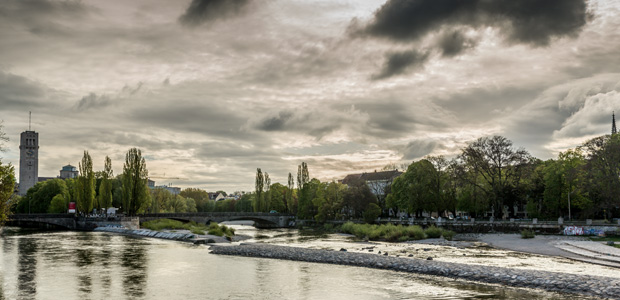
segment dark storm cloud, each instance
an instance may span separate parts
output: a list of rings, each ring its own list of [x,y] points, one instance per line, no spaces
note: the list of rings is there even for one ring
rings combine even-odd
[[[408,161],[421,158],[433,152],[437,146],[437,142],[430,140],[419,140],[417,141],[413,141],[407,144],[402,151],[401,151],[403,155],[402,159]]]
[[[82,111],[87,110],[93,108],[99,108],[107,106],[111,104],[111,100],[107,95],[103,95],[99,96],[93,92],[88,95],[83,97],[77,102],[76,107],[77,111]]]
[[[477,41],[473,39],[468,38],[461,32],[457,30],[453,30],[445,33],[440,37],[438,42],[438,46],[441,50],[444,57],[452,57],[457,55],[468,49],[476,46]]]
[[[421,68],[426,61],[428,60],[429,54],[428,52],[422,52],[415,50],[400,52],[396,52],[388,54],[385,63],[381,72],[373,76],[372,79],[377,80],[386,78],[404,73],[408,70]]]
[[[294,113],[287,111],[281,111],[277,116],[265,119],[257,126],[259,130],[270,131],[279,131],[285,129],[285,125],[288,120],[290,120]]]
[[[526,44],[534,46],[547,46],[554,37],[577,36],[590,17],[585,0],[459,0],[389,0],[375,12],[374,19],[365,25],[360,25],[355,19],[348,31],[354,36],[368,36],[384,38],[392,41],[405,43],[422,41],[427,36],[438,35],[430,50],[436,50],[444,57],[456,56],[468,49],[476,47],[477,41],[464,35],[461,30],[494,27],[508,44]],[[416,56],[414,52],[390,54],[381,73],[373,77],[373,79],[383,79],[406,72],[410,64],[419,67],[428,59],[428,55]]]
[[[59,1],[37,0],[4,0],[0,2],[0,19],[13,24],[11,28],[17,24],[23,24],[30,33],[38,35],[61,35],[65,36],[70,32],[74,31],[74,29],[61,24],[57,21],[64,19],[80,19],[91,11],[87,6],[78,1]]]
[[[3,111],[16,110],[27,110],[33,106],[40,107],[48,107],[49,105],[47,99],[49,91],[45,86],[43,86],[36,82],[32,81],[27,78],[0,71],[0,104]]]
[[[509,42],[545,45],[549,43],[551,38],[577,34],[586,23],[588,16],[586,9],[586,1],[582,0],[463,0],[459,1],[447,0],[388,0],[376,13],[373,21],[362,29],[360,33],[380,37],[384,37],[396,41],[414,41],[445,26],[469,26],[474,28],[482,26],[489,26],[499,28]]]
[[[184,14],[179,17],[179,21],[183,26],[193,27],[219,19],[239,15],[250,1],[248,0],[192,0],[192,1]]]

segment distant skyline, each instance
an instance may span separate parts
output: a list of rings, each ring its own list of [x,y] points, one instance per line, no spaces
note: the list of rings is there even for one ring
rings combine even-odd
[[[611,131],[611,114],[620,110],[620,1],[534,0],[466,0],[462,1],[440,0],[203,0],[169,1],[164,0],[110,1],[2,0],[0,6],[0,114],[9,142],[5,145],[8,151],[0,154],[4,163],[12,163],[19,175],[19,134],[28,129],[28,112],[32,110],[32,130],[40,132],[39,176],[57,176],[62,165],[77,165],[85,149],[93,156],[95,170],[102,170],[105,155],[111,156],[115,175],[122,173],[125,152],[134,146],[141,149],[151,176],[180,178],[154,180],[159,184],[227,191],[253,190],[256,167],[269,173],[273,182],[286,183],[288,173],[296,174],[298,163],[307,162],[311,177],[327,180],[342,179],[346,174],[377,171],[389,163],[409,163],[429,155],[455,156],[467,143],[485,135],[502,135],[540,159],[555,158],[559,152]]]

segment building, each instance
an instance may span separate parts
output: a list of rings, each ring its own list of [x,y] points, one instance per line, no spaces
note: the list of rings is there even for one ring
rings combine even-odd
[[[38,160],[39,138],[38,133],[34,131],[29,130],[21,133],[20,138],[20,162],[19,185],[19,195],[25,195],[29,189],[35,185],[38,181]]]
[[[397,170],[383,171],[377,172],[376,170],[373,172],[357,174],[350,174],[343,179],[338,182],[348,185],[354,181],[359,180],[366,182],[371,191],[375,195],[387,195],[390,187],[394,179],[403,173]]]
[[[67,165],[62,167],[61,171],[60,169],[60,174],[59,178],[63,179],[67,179],[76,178],[79,176],[79,173],[76,167],[69,164]]]

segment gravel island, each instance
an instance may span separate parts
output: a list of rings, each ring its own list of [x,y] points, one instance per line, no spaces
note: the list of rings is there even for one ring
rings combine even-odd
[[[334,251],[260,244],[243,243],[239,245],[224,246],[212,245],[210,249],[213,254],[268,258],[366,267],[446,277],[486,283],[506,285],[514,287],[535,288],[565,293],[579,294],[610,299],[620,299],[620,279],[596,276],[587,276],[541,271],[513,269],[489,266],[471,265],[410,258],[366,253],[356,253],[344,251]]]

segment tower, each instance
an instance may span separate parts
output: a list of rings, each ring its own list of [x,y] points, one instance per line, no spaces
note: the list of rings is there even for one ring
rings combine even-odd
[[[37,183],[38,179],[38,154],[39,144],[38,133],[30,130],[30,125],[29,130],[21,133],[20,140],[20,160],[19,195],[25,195],[29,189]]]
[[[612,112],[612,135],[617,133],[615,119],[615,112]]]

